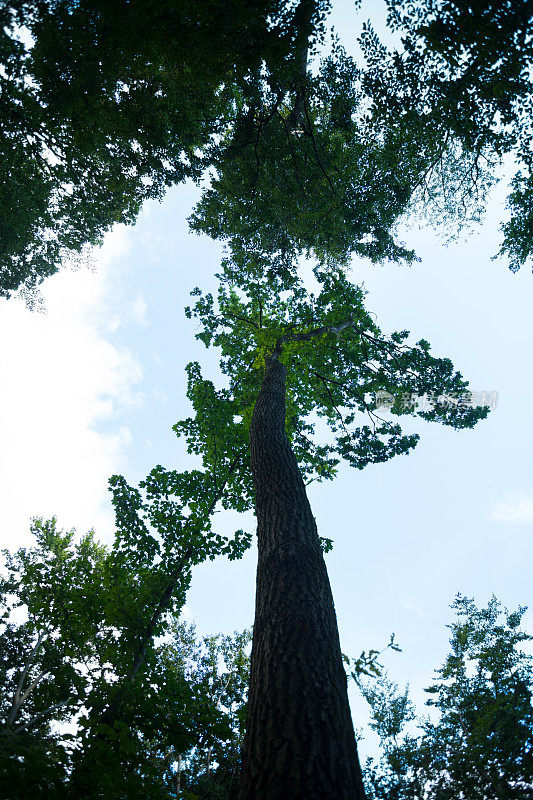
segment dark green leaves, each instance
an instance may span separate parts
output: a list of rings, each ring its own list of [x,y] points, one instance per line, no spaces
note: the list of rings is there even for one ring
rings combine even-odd
[[[303,253],[316,255],[326,263],[344,264],[353,253],[379,261],[385,259],[412,260],[414,254],[393,240],[391,228],[405,210],[412,190],[413,155],[386,134],[382,135],[366,126],[357,67],[340,46],[334,44],[331,54],[323,61],[318,78],[307,76],[300,95],[283,97],[272,91],[259,107],[250,107],[215,159],[216,175],[192,217],[192,227],[228,242],[234,263],[242,269],[253,270],[254,262],[268,260],[267,270],[277,273],[293,273],[296,257]]]
[[[173,0],[164,3],[81,0],[73,4],[70,0],[18,0],[0,9],[0,62],[2,66],[0,101],[0,157],[3,172],[0,182],[0,296],[7,296],[23,284],[30,290],[59,268],[62,258],[101,241],[103,235],[115,222],[133,223],[144,199],[161,197],[166,188],[189,177],[198,177],[217,149],[216,141],[233,121],[241,99],[257,97],[262,81],[261,64],[275,83],[286,83],[302,38],[319,39],[327,2],[315,2],[304,30],[293,8],[278,0],[211,0],[201,3]],[[19,41],[20,26],[24,26],[29,49]]]

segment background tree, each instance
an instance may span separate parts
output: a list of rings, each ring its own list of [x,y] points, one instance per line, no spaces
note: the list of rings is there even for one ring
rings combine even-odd
[[[175,780],[185,795],[197,795],[202,798],[236,798],[239,788],[240,766],[240,753],[244,731],[245,713],[249,679],[249,644],[251,640],[251,631],[246,631],[227,636],[220,635],[197,638],[194,626],[174,625],[170,642],[164,656],[186,675],[188,685],[195,688],[191,710],[198,720],[197,738],[193,748],[180,754],[180,772],[176,767]],[[182,709],[185,716],[189,713],[187,709]]]
[[[95,659],[98,650],[110,646],[109,631],[102,626],[100,588],[103,578],[105,549],[88,534],[73,547],[73,534],[63,534],[56,529],[54,521],[46,523],[35,521],[32,530],[36,538],[36,546],[12,555],[6,552],[6,574],[0,585],[2,608],[1,665],[1,711],[2,727],[0,739],[0,792],[3,797],[23,798],[33,794],[58,798],[63,796],[72,753],[72,744],[68,736],[62,737],[53,723],[66,723],[78,712],[87,695],[90,686],[105,670],[104,661]]]
[[[238,530],[232,539],[221,536],[211,529],[213,511],[229,490],[237,462],[235,453],[230,467],[223,476],[206,471],[168,472],[157,466],[141,485],[141,491],[129,487],[122,477],[116,476],[111,480],[117,523],[117,532],[111,563],[120,578],[126,575],[126,587],[120,598],[122,604],[117,621],[124,627],[114,683],[92,697],[87,716],[87,736],[75,766],[71,781],[75,795],[93,797],[96,791],[93,773],[104,765],[110,753],[109,744],[118,738],[117,746],[121,747],[120,732],[143,730],[144,723],[150,726],[149,741],[158,741],[158,724],[161,737],[174,730],[163,713],[163,718],[153,712],[157,694],[163,702],[179,702],[179,695],[167,677],[171,664],[162,669],[156,650],[157,638],[165,633],[170,615],[178,613],[185,600],[193,566],[224,552],[230,558],[239,558],[249,545],[250,536]],[[99,788],[103,797],[108,797],[112,788],[104,786]],[[152,680],[154,673],[161,674],[159,688]],[[137,736],[137,748],[144,748],[142,734]],[[113,762],[120,771],[124,766],[112,754]],[[102,769],[102,776],[108,775],[111,769]],[[111,778],[121,784],[118,775]],[[137,598],[131,605],[131,595]],[[177,746],[178,753],[185,745]]]
[[[451,607],[457,614],[451,626],[451,651],[428,689],[427,704],[435,710],[428,718],[417,719],[407,693],[402,693],[386,678],[375,686],[367,685],[364,693],[371,706],[373,719],[372,726],[379,734],[382,745],[382,758],[377,764],[370,759],[366,772],[370,797],[403,800],[426,797],[430,800],[450,800],[459,796],[469,800],[496,798],[503,800],[523,800],[530,797],[533,789],[533,666],[527,645],[533,638],[521,628],[524,606],[509,614],[493,596],[486,608],[478,609],[472,599],[458,595]],[[417,734],[406,732],[406,724],[415,720],[422,732]]]
[[[36,545],[6,555],[6,573],[0,584],[2,607],[2,634],[0,640],[1,717],[0,740],[0,794],[6,798],[123,797],[175,798],[177,757],[181,754],[184,773],[181,785],[204,779],[207,766],[207,784],[230,783],[243,722],[242,708],[247,688],[249,633],[197,638],[194,629],[178,623],[175,614],[181,606],[174,604],[157,625],[158,639],[149,641],[141,680],[133,681],[112,724],[103,721],[102,714],[131,665],[132,645],[137,643],[139,621],[144,619],[144,606],[153,588],[154,575],[137,562],[95,542],[92,533],[81,537],[59,531],[54,521],[35,521],[32,528]],[[89,763],[94,767],[89,784],[84,784],[85,771],[79,766]]]
[[[513,270],[528,260],[531,252],[531,150],[532,132],[531,95],[533,11],[530,0],[499,3],[483,0],[467,5],[459,3],[389,0],[389,26],[403,37],[401,47],[388,50],[367,22],[360,38],[365,62],[356,64],[335,41],[319,66],[302,46],[302,68],[292,92],[285,93],[273,82],[265,83],[260,97],[245,100],[235,124],[214,156],[217,173],[191,219],[193,227],[227,243],[233,261],[246,271],[261,263],[264,269],[292,270],[298,256],[311,254],[332,263],[347,263],[353,254],[380,260],[411,260],[415,254],[395,237],[395,224],[411,212],[422,214],[434,225],[447,225],[450,233],[482,216],[489,188],[500,177],[503,160],[512,158],[518,168],[509,200],[511,219],[503,225],[504,235],[501,252],[508,255]]]

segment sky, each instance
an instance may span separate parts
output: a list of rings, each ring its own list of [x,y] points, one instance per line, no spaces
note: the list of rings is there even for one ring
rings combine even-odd
[[[334,549],[326,557],[336,605],[343,652],[356,657],[363,649],[384,647],[393,631],[404,652],[385,656],[391,677],[402,685],[409,681],[415,701],[423,703],[423,691],[447,652],[450,604],[458,591],[485,605],[493,592],[509,609],[531,602],[533,502],[529,408],[533,391],[531,364],[533,277],[528,267],[513,276],[503,259],[492,259],[500,243],[499,224],[505,216],[505,180],[492,193],[485,221],[461,239],[446,246],[441,234],[429,225],[402,228],[403,238],[422,259],[411,267],[377,266],[355,259],[350,276],[368,290],[367,305],[384,331],[410,329],[414,340],[428,338],[436,355],[450,357],[476,391],[499,392],[496,407],[474,430],[458,432],[421,420],[405,426],[420,433],[421,441],[412,454],[360,471],[342,469],[335,482],[311,486],[308,491],[320,534],[334,540]],[[185,396],[185,363],[198,359],[208,373],[216,370],[216,355],[194,339],[197,324],[182,313],[192,287],[213,290],[222,248],[205,237],[189,233],[186,220],[200,194],[196,186],[186,185],[170,190],[162,202],[148,201],[134,227],[117,226],[92,256],[92,269],[61,270],[42,285],[43,311],[30,311],[20,300],[0,301],[0,480],[3,510],[0,546],[12,548],[29,544],[29,518],[56,515],[61,528],[94,529],[103,541],[112,542],[113,518],[107,487],[108,476],[118,472],[134,485],[156,464],[182,469],[194,463],[170,427],[190,412]],[[195,568],[186,611],[201,633],[229,632],[251,625],[253,618],[256,553],[253,547],[239,563],[221,559]],[[349,3],[335,2],[335,21],[347,44],[358,28]],[[229,532],[239,526],[254,530],[253,516],[219,515],[219,530]],[[365,731],[366,707],[353,690],[352,704],[356,726]]]

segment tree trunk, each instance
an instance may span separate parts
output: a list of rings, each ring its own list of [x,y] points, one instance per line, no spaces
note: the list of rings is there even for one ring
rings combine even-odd
[[[255,404],[250,433],[251,460],[254,480],[259,552],[256,591],[256,602],[246,734],[243,749],[243,770],[239,800],[364,800],[364,793],[347,693],[347,682],[342,660],[336,618],[330,586],[316,527],[297,462],[285,434],[285,367],[274,358],[268,360],[262,387]]]

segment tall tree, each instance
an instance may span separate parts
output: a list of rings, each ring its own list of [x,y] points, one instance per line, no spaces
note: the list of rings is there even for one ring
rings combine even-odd
[[[215,160],[217,174],[191,218],[193,227],[227,243],[228,255],[222,279],[237,286],[233,300],[222,299],[235,326],[243,319],[263,349],[262,356],[252,350],[242,364],[261,365],[263,382],[256,385],[240,412],[249,430],[259,548],[256,618],[251,674],[249,725],[244,751],[242,799],[283,797],[286,792],[309,797],[357,797],[362,791],[358,770],[347,766],[353,758],[353,732],[336,702],[347,708],[345,689],[340,688],[339,648],[330,591],[317,550],[317,534],[290,446],[304,471],[316,455],[304,429],[291,429],[291,420],[325,402],[333,409],[333,426],[347,425],[342,413],[359,397],[359,411],[374,413],[361,381],[346,384],[347,366],[332,376],[324,366],[339,344],[323,350],[320,336],[349,337],[353,319],[343,300],[351,291],[341,273],[354,253],[376,260],[413,260],[415,254],[395,238],[395,223],[420,200],[438,199],[438,216],[476,218],[481,213],[499,155],[510,150],[503,139],[489,135],[470,138],[460,124],[471,121],[465,108],[454,125],[440,103],[430,104],[433,76],[431,70],[423,83],[417,63],[405,65],[402,54],[389,54],[367,26],[362,43],[368,58],[368,69],[361,72],[337,43],[318,71],[310,72],[302,50],[302,70],[291,94],[277,94],[270,85],[256,103],[244,106],[241,116]],[[290,312],[265,346],[262,320],[286,312],[285,293],[298,292],[298,260],[302,255],[313,259],[335,320],[325,325],[311,299],[309,315],[297,321]],[[338,438],[339,453],[357,466],[409,450],[413,442],[371,416],[375,427],[361,426],[355,447],[347,429]],[[386,385],[374,386],[395,396],[416,371],[392,350],[391,362],[402,365]],[[223,369],[231,376],[239,361],[230,339],[214,338],[211,327],[205,337],[222,347]],[[293,350],[306,341],[310,351],[306,356],[315,369],[298,379]],[[436,403],[429,418],[475,422],[476,415],[441,418],[443,404]],[[331,697],[322,692],[324,673],[314,674],[310,662],[325,665],[325,685],[338,687]],[[352,341],[352,357],[363,371],[367,362],[365,352]],[[324,476],[332,473],[328,446],[319,456]],[[302,395],[296,400],[286,381],[292,370]],[[415,388],[422,394],[432,385],[427,376]],[[322,394],[318,402],[309,387],[316,381]],[[247,308],[239,307],[241,291],[250,299]],[[209,315],[211,300],[198,308]],[[425,93],[418,101],[416,88],[420,83]],[[444,374],[437,368],[432,379],[441,380]],[[263,276],[269,290],[257,289]],[[436,393],[455,391],[441,384]],[[318,733],[326,728],[330,734],[326,741]],[[358,308],[358,301],[351,295],[351,307]],[[320,723],[316,708],[328,722]],[[240,390],[241,378],[231,383]]]
[[[362,292],[342,275],[316,269],[323,290],[315,297],[296,282],[283,300],[267,279],[248,284],[246,291],[232,279],[223,280],[217,303],[211,295],[200,295],[193,312],[204,322],[198,338],[221,349],[221,366],[230,386],[215,393],[219,403],[214,412],[211,391],[206,394],[198,364],[189,367],[189,394],[197,415],[177,428],[185,434],[190,449],[202,455],[205,468],[226,470],[236,436],[249,443],[249,455],[239,466],[240,473],[253,476],[253,492],[248,495],[256,511],[259,559],[247,726],[243,755],[242,800],[296,796],[315,798],[364,798],[332,596],[321,549],[329,543],[320,541],[305,489],[305,481],[333,477],[341,459],[358,468],[407,452],[415,446],[419,436],[403,434],[400,425],[382,417],[377,410],[384,392],[390,398],[392,415],[413,414],[459,428],[472,427],[489,409],[470,407],[465,396],[467,385],[448,360],[433,357],[425,340],[409,347],[405,331],[385,338],[364,308]],[[333,441],[321,444],[309,415],[321,416],[333,433]],[[433,399],[429,409],[417,409],[414,397],[425,395]],[[222,405],[226,424],[216,427]]]

